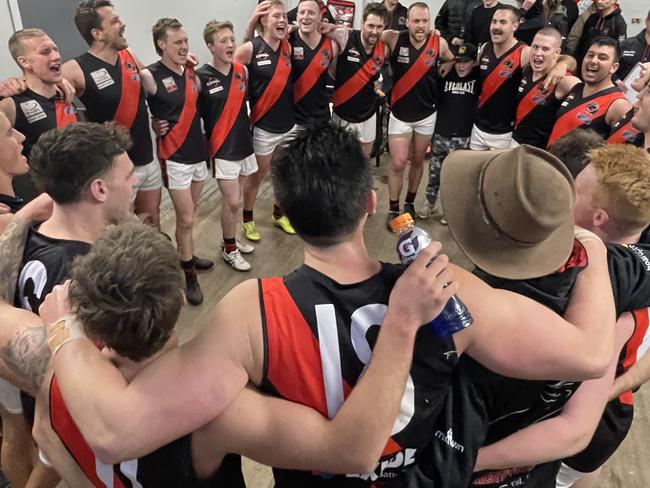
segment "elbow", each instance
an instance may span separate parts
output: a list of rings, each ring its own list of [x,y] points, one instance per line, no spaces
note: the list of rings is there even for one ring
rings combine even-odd
[[[347,459],[343,462],[347,465],[344,472],[348,474],[362,474],[369,473],[375,470],[379,459],[380,455],[375,455],[369,456],[354,456]]]
[[[594,354],[590,357],[586,357],[581,366],[582,372],[581,376],[584,376],[580,379],[584,380],[597,379],[603,377],[607,372],[610,366],[611,354]]]
[[[118,442],[120,436],[110,432],[106,432],[106,433],[84,438],[99,461],[106,464],[111,465],[118,464],[129,459],[129,456],[126,456],[123,448],[125,443]]]

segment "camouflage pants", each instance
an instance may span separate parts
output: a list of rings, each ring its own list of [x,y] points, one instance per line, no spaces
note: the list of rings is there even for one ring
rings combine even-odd
[[[431,205],[435,204],[440,185],[440,174],[442,162],[451,152],[462,149],[468,149],[469,145],[470,137],[446,137],[436,133],[433,137],[431,146],[432,150],[429,166],[429,176],[426,191],[426,198]]]

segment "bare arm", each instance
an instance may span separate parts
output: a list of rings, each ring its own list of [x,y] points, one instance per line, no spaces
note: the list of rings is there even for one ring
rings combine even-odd
[[[15,123],[16,109],[14,100],[11,98],[5,98],[0,101],[0,111],[2,111],[9,120],[12,127],[14,127]]]
[[[257,282],[250,280],[233,289],[215,308],[210,321],[191,341],[173,351],[163,354],[149,365],[129,384],[111,362],[89,339],[77,339],[62,347],[52,360],[64,398],[71,414],[88,443],[102,461],[111,464],[138,457],[200,427],[220,414],[247,383],[250,351],[246,310],[257,310]],[[48,312],[44,304],[40,313],[48,324]],[[137,431],[139,436],[128,434]]]
[[[235,60],[240,63],[245,65],[249,65],[252,60],[252,51],[253,49],[252,42],[248,41],[240,45],[236,48],[235,55]]]
[[[151,72],[146,68],[140,70],[140,76],[142,81],[142,85],[145,91],[148,96],[152,96],[156,94],[157,90],[157,85],[155,81]]]
[[[589,257],[589,265],[579,276],[573,289],[569,306],[564,319],[537,303],[523,296],[501,290],[495,290],[468,273],[458,278],[462,288],[461,296],[474,316],[475,325],[454,335],[458,349],[466,352],[487,367],[503,375],[531,379],[543,379],[554,378],[572,380],[583,380],[602,376],[608,368],[613,349],[615,314],[612,292],[606,260],[606,249],[600,240],[594,236],[581,241],[587,250]]]
[[[255,30],[258,24],[261,17],[268,14],[270,7],[271,1],[266,0],[257,5],[250,17],[243,37],[243,42],[245,43],[252,40],[255,36]]]
[[[381,36],[381,40],[387,45],[391,52],[393,51],[399,35],[399,31],[390,29],[387,29],[382,32]]]
[[[568,457],[585,449],[592,437],[604,410],[616,370],[617,356],[613,359],[606,376],[583,383],[566,405],[559,416],[534,424],[511,435],[495,443],[480,449],[477,460],[476,471],[487,469],[502,469],[532,465]],[[633,331],[633,324],[619,322],[616,326],[616,339],[615,350],[619,351]]]
[[[82,96],[85,89],[85,78],[82,70],[80,66],[76,60],[73,59],[66,62],[62,65],[62,71],[63,77],[75,88],[77,97]]]
[[[623,98],[615,101],[612,103],[606,115],[606,120],[607,124],[611,126],[623,117],[632,107],[630,103],[627,99]]]

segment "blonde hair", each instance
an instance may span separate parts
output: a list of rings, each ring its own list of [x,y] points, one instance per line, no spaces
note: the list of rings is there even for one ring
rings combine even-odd
[[[650,154],[642,148],[638,148],[628,144],[607,145],[593,150],[588,155],[596,174],[598,182],[592,196],[592,206],[603,208],[609,215],[616,230],[622,234],[628,235],[642,231],[650,222]]]
[[[274,6],[279,6],[277,5],[284,7],[286,11],[286,6],[283,0],[271,0],[270,2],[269,9],[269,13]],[[257,25],[256,29],[260,35],[264,32],[264,27],[260,20]]]
[[[206,44],[207,45],[212,43],[214,35],[224,29],[229,29],[234,32],[234,28],[232,22],[228,21],[219,21],[215,19],[209,21],[205,26],[203,32],[203,37]]]
[[[8,42],[8,48],[13,59],[17,62],[18,57],[24,55],[25,51],[23,42],[36,37],[42,37],[47,36],[47,33],[41,29],[37,28],[29,28],[16,31],[10,38]]]

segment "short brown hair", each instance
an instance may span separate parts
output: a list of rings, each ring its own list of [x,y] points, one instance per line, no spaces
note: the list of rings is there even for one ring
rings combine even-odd
[[[559,30],[552,26],[548,25],[537,31],[536,35],[541,35],[554,38],[557,42],[559,48],[562,43],[562,35]]]
[[[25,53],[23,41],[25,41],[37,37],[42,37],[47,36],[46,32],[38,28],[29,28],[18,30],[13,33],[8,42],[8,48],[13,59],[17,62],[18,57],[24,55]]]
[[[111,0],[89,0],[87,1],[82,1],[78,6],[75,12],[74,22],[79,32],[89,46],[92,45],[95,40],[92,34],[92,29],[99,29],[101,26],[102,18],[97,11],[99,8],[106,7],[113,7]]]
[[[32,176],[37,186],[50,195],[57,204],[67,204],[80,201],[84,191],[93,180],[106,174],[113,166],[116,157],[130,149],[132,142],[128,129],[112,122],[102,124],[87,122],[78,122],[65,127],[52,129],[43,133],[31,150],[29,163]]]
[[[521,14],[520,13],[519,9],[518,9],[512,5],[506,4],[501,4],[499,5],[498,5],[494,12],[501,10],[509,10],[512,15],[514,23],[519,22]]]
[[[549,148],[549,152],[562,161],[569,170],[574,179],[589,163],[588,155],[591,150],[597,148],[604,146],[606,142],[602,137],[593,130],[581,129],[574,129],[561,137]]]
[[[620,234],[627,235],[641,232],[650,222],[650,154],[645,150],[629,144],[606,145],[606,146],[590,151],[589,158],[597,176],[598,183],[592,195],[592,206],[604,209],[610,217],[613,225]]]
[[[156,229],[132,217],[117,225],[108,226],[89,253],[76,259],[71,272],[70,301],[90,338],[99,341],[120,355],[135,361],[146,359],[160,350],[171,336],[183,305],[182,291],[184,283],[176,251],[167,238]]]
[[[232,22],[228,21],[219,21],[215,19],[208,22],[206,24],[203,31],[203,37],[206,45],[213,43],[213,39],[215,34],[225,29],[229,29],[234,32],[234,28]]]
[[[153,42],[156,52],[160,57],[162,54],[162,50],[157,44],[159,40],[166,40],[168,30],[177,30],[183,27],[181,23],[178,19],[172,18],[159,18],[152,28],[152,32]]]
[[[384,4],[379,2],[372,2],[367,4],[364,8],[362,16],[362,20],[364,23],[369,15],[375,15],[381,18],[385,24],[388,17],[388,12]]]

